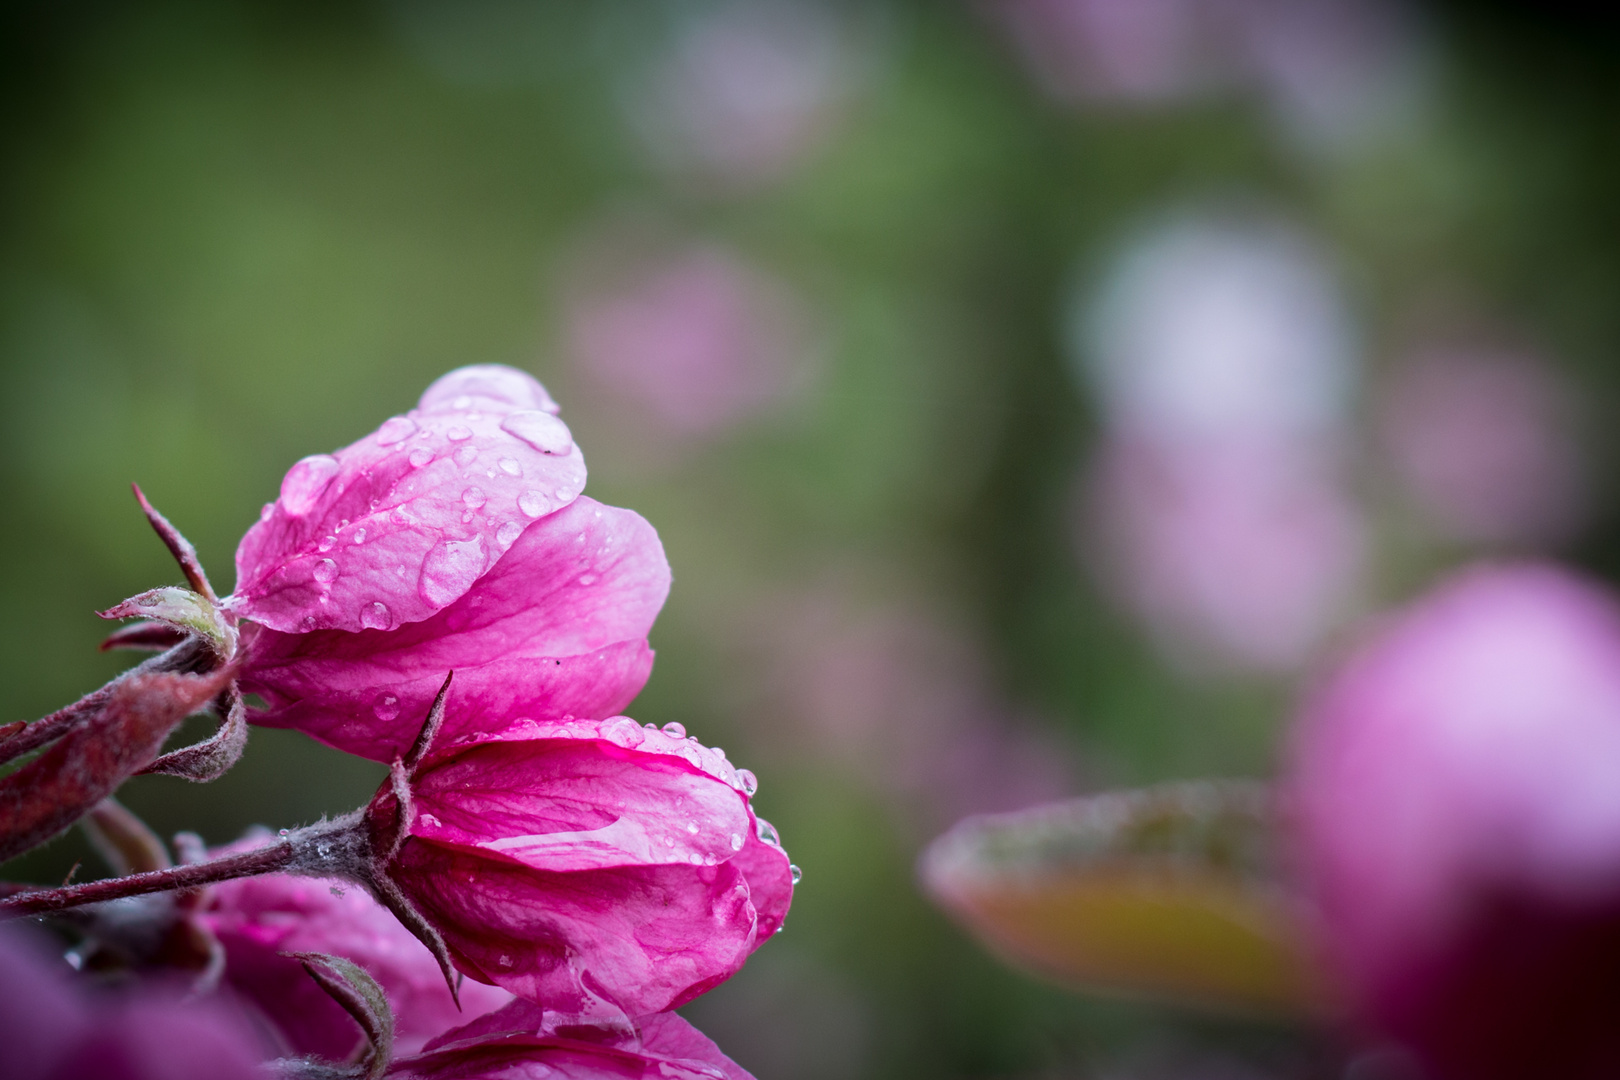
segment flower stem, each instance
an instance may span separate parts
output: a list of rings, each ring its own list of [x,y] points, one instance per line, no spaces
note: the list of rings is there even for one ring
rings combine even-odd
[[[16,894],[0,901],[0,921],[58,911],[93,903],[179,889],[193,888],[217,882],[283,870],[294,862],[296,851],[293,843],[284,839],[269,846],[208,861],[70,886],[34,890]]]

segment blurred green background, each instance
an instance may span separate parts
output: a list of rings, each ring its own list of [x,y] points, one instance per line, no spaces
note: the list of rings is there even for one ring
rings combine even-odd
[[[1316,661],[1259,672],[1178,663],[1077,550],[1077,478],[1107,427],[1092,385],[1074,375],[1063,332],[1072,293],[1098,279],[1141,223],[1186,207],[1258,206],[1309,233],[1335,265],[1364,388],[1347,402],[1354,494],[1367,517],[1368,553],[1352,612],[1399,599],[1459,558],[1548,549],[1609,576],[1620,574],[1620,520],[1611,512],[1620,302],[1620,31],[1613,21],[1535,5],[1468,3],[1399,9],[1397,44],[1400,103],[1350,133],[1315,134],[1257,81],[1228,73],[1193,91],[1052,93],[998,5],[924,0],[802,7],[713,3],[349,0],[323,3],[9,4],[0,23],[0,379],[1,721],[40,716],[99,684],[128,660],[98,653],[98,608],[178,576],[127,491],[137,480],[228,585],[234,545],[293,460],[359,439],[453,365],[496,361],[525,367],[553,390],[591,467],[589,495],[638,510],[661,531],[676,578],[653,639],[659,662],[634,716],[687,729],[761,775],[758,802],[805,873],[786,932],[687,1014],[762,1080],[826,1077],[1335,1076],[1336,1050],[1306,1031],[1065,993],[1003,968],[932,909],[913,883],[916,852],[960,814],[1167,777],[1268,775],[1296,685]],[[1553,540],[1456,541],[1417,529],[1376,453],[1375,385],[1435,308],[1532,346],[1568,389],[1583,476],[1581,522]],[[191,828],[218,844],[254,822],[283,827],[350,808],[371,793],[381,771],[285,731],[256,731],[243,765],[210,787],[145,777],[124,798],[163,834]],[[685,375],[615,369],[614,344],[690,334]],[[671,278],[639,316],[597,301],[662,257]],[[44,881],[90,855],[75,836],[8,866],[8,876]],[[728,17],[744,28],[692,46],[694,26]],[[748,18],[785,13],[751,54]],[[736,370],[691,354],[734,352]]]

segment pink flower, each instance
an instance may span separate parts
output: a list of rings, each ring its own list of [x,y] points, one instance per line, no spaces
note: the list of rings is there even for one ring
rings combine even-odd
[[[182,1000],[160,987],[142,987],[139,998],[80,994],[70,982],[66,964],[49,962],[34,942],[9,933],[0,934],[0,1056],[6,1080],[248,1080],[263,1078],[255,1039],[242,1019],[215,1000]]]
[[[1097,540],[1098,577],[1124,607],[1143,620],[1172,658],[1188,668],[1227,667],[1260,672],[1286,672],[1303,662],[1346,608],[1357,584],[1363,553],[1363,523],[1331,457],[1304,440],[1216,440],[1179,445],[1124,438],[1102,449],[1083,506],[1081,533],[1086,541]]]
[[[1394,465],[1424,516],[1450,537],[1472,543],[1535,543],[1565,539],[1582,514],[1581,467],[1578,448],[1569,432],[1570,396],[1553,371],[1537,358],[1503,349],[1428,348],[1417,353],[1395,374],[1382,406],[1383,435]]]
[[[1368,1023],[1409,1044],[1436,1078],[1604,1077],[1620,1073],[1620,979],[1620,651],[1620,606],[1608,591],[1552,566],[1514,565],[1467,570],[1389,621],[1309,701],[1294,740],[1290,786],[1297,818],[1300,860],[1322,911],[1325,948]]]
[[[826,5],[807,3],[732,3],[715,6],[681,26],[670,48],[630,96],[630,118],[653,158],[671,172],[709,188],[748,188],[779,179],[818,149],[838,123],[861,61],[849,30]]]
[[[333,454],[304,458],[285,475],[279,497],[244,536],[236,554],[238,585],[226,605],[238,615],[283,632],[385,630],[426,619],[463,597],[533,522],[573,502],[585,485],[584,460],[545,389],[525,373],[495,364],[453,370],[429,387],[414,410],[386,421],[375,433]]]
[[[352,1018],[310,978],[300,961],[280,954],[287,952],[319,952],[348,958],[367,970],[384,988],[394,1012],[396,1054],[415,1053],[431,1038],[456,1025],[501,1007],[513,999],[505,991],[473,982],[461,986],[459,1011],[433,955],[388,911],[352,882],[271,874],[220,883],[210,887],[208,905],[197,917],[218,937],[226,952],[225,979],[243,998],[255,1004],[286,1038],[292,1052],[344,1061],[362,1036]],[[249,841],[228,848],[226,852],[257,846]]]
[[[442,737],[451,740],[474,731],[497,731],[508,717],[612,716],[625,708],[645,684],[654,658],[645,638],[668,592],[671,573],[655,530],[639,515],[582,498],[528,526],[500,559],[456,600],[424,620],[388,630],[320,630],[296,635],[262,629],[247,641],[242,687],[263,696],[269,706],[252,717],[257,724],[297,728],[343,750],[381,761],[390,761],[410,745],[447,671],[456,671],[456,692]]]
[[[560,1033],[545,1021],[541,1007],[521,1001],[483,1021],[447,1033],[421,1056],[394,1061],[387,1075],[392,1080],[525,1080],[538,1076],[567,1080],[753,1080],[751,1075],[724,1055],[710,1040],[675,1013],[660,1013],[642,1020],[637,1033]]]
[[[603,239],[570,277],[585,279],[583,286],[570,289],[568,327],[570,352],[576,365],[591,379],[670,435],[692,438],[714,435],[780,405],[803,381],[807,347],[799,304],[786,287],[723,246],[699,244],[669,245],[632,233]]]
[[[727,978],[780,926],[791,900],[794,873],[769,824],[755,819],[748,800],[753,776],[733,769],[721,752],[702,747],[675,724],[660,732],[621,716],[607,721],[521,722],[490,738],[432,753],[408,774],[410,805],[402,821],[392,786],[385,783],[368,813],[374,832],[371,848],[388,861],[378,870],[442,937],[457,969],[565,1015],[610,1024],[677,1007]],[[407,831],[402,844],[393,845],[401,824]]]

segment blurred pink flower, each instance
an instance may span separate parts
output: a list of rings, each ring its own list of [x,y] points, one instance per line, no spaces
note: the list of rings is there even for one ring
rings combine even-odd
[[[764,646],[769,713],[784,711],[801,730],[771,732],[777,745],[798,735],[799,750],[832,761],[889,800],[926,835],[968,813],[1006,809],[1071,793],[1073,768],[1062,744],[1039,724],[1020,714],[995,692],[986,657],[968,633],[938,612],[903,602],[872,604],[853,583],[835,578],[808,590],[777,597],[749,627],[750,649]]]
[[[286,1039],[292,1053],[345,1061],[362,1036],[354,1020],[309,977],[300,961],[280,954],[288,952],[319,952],[348,958],[367,970],[385,990],[395,1015],[395,1054],[414,1054],[432,1037],[512,1001],[511,995],[497,988],[469,982],[461,986],[459,1010],[431,953],[386,909],[352,882],[271,874],[211,885],[206,908],[196,917],[218,937],[226,952],[225,979],[240,996],[256,1005]],[[259,845],[251,840],[227,848],[226,853]]]
[[[780,926],[791,901],[794,874],[769,824],[756,819],[748,802],[754,779],[671,724],[660,732],[620,717],[605,721],[522,722],[497,734],[432,753],[410,779],[412,806],[407,838],[384,871],[443,938],[459,970],[583,1022],[612,1023],[674,1008],[726,979]],[[386,783],[372,805],[372,821],[390,821],[395,797]],[[373,849],[390,850],[384,836]]]
[[[607,717],[621,712],[644,686],[654,659],[646,637],[668,593],[671,572],[655,530],[637,514],[583,497],[527,526],[498,561],[453,602],[426,619],[389,630],[323,630],[291,635],[265,629],[246,637],[242,686],[265,697],[268,707],[251,714],[255,724],[296,728],[342,750],[387,762],[409,747],[447,671],[456,671],[456,691],[445,719],[444,738],[497,730],[509,718]]]
[[[1356,375],[1348,316],[1326,257],[1308,239],[1280,223],[1182,217],[1148,230],[1128,245],[1098,289],[1078,296],[1068,323],[1071,358],[1103,406],[1104,441],[1088,472],[1078,530],[1104,588],[1151,628],[1176,661],[1279,673],[1302,663],[1349,604],[1359,584],[1364,531],[1360,512],[1341,473],[1348,432],[1348,397]]]
[[[663,1012],[643,1019],[637,1033],[579,1032],[557,1031],[541,1007],[522,1000],[490,1017],[445,1034],[420,1056],[396,1060],[386,1075],[392,1080],[528,1080],[542,1076],[559,1080],[753,1080],[752,1076],[724,1055],[715,1044],[675,1013]]]
[[[983,6],[1009,37],[1041,89],[1057,102],[1095,106],[1173,106],[1239,89],[1258,94],[1270,105],[1284,135],[1308,151],[1351,146],[1416,114],[1421,101],[1423,65],[1420,35],[1408,4],[1395,0],[983,0]]]
[[[1157,104],[1185,99],[1205,88],[1217,71],[1210,54],[1209,5],[1201,0],[988,0],[988,11],[1001,23],[1046,93],[1058,101]]]
[[[454,370],[429,387],[414,410],[386,421],[375,433],[331,455],[305,457],[284,476],[278,501],[268,505],[237,548],[237,590],[225,603],[235,614],[283,632],[384,630],[427,618],[461,598],[534,521],[571,503],[585,487],[584,460],[546,390],[528,374],[495,364]]]
[[[654,159],[675,175],[709,187],[748,188],[777,179],[817,150],[834,128],[859,76],[860,57],[851,29],[825,4],[795,0],[755,0],[716,5],[681,24],[668,48],[628,97],[631,123]]]
[[[1394,375],[1382,402],[1382,434],[1393,464],[1422,513],[1445,534],[1460,541],[1487,544],[1539,544],[1565,539],[1573,530],[1582,512],[1580,455],[1569,430],[1571,404],[1568,391],[1548,366],[1533,357],[1499,349],[1427,348],[1406,359]]]
[[[1095,545],[1099,582],[1127,609],[1143,619],[1176,660],[1193,669],[1212,663],[1268,672],[1289,671],[1306,659],[1350,601],[1363,558],[1364,532],[1358,508],[1350,501],[1333,462],[1310,444],[1293,441],[1159,443],[1124,437],[1101,449],[1082,507],[1081,542]]]
[[[1533,565],[1484,566],[1464,572],[1385,622],[1309,700],[1294,735],[1288,784],[1298,831],[1298,857],[1322,913],[1324,949],[1370,1025],[1409,1044],[1435,1078],[1609,1077],[1620,1071],[1620,862],[1620,606],[1609,590],[1557,568]]]
[[[808,347],[798,303],[785,287],[722,246],[706,244],[665,245],[612,238],[586,260],[569,292],[567,322],[568,349],[577,368],[664,433],[683,437],[712,436],[777,406],[802,383]]]
[[[67,965],[47,959],[39,943],[7,929],[0,936],[0,1062],[8,1080],[262,1080],[260,1047],[244,1020],[216,999],[184,999],[164,986],[142,985],[138,995],[89,994],[70,984]]]

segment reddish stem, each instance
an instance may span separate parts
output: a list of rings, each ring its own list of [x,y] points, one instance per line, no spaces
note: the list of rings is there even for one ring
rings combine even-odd
[[[88,904],[173,890],[193,888],[217,882],[283,870],[294,861],[295,849],[291,842],[283,840],[267,847],[199,863],[65,887],[40,889],[19,893],[0,901],[0,921],[64,910]]]

